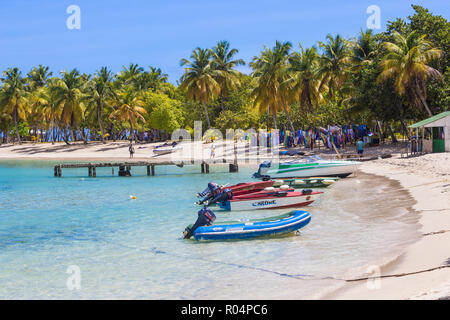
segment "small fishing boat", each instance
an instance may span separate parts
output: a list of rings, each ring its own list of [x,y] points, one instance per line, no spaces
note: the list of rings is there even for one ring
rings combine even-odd
[[[230,186],[226,188],[230,188],[233,192],[245,190],[262,190],[267,187],[272,187],[274,183],[274,181],[269,180],[267,181],[250,182],[244,183],[240,183]]]
[[[273,166],[270,160],[260,164],[258,171],[252,177],[264,179],[265,180],[270,179],[304,177],[313,177],[317,176],[322,177],[345,177],[356,171],[358,166],[362,164],[362,162],[341,160],[324,160],[317,156],[310,157],[306,157],[302,159],[293,161],[282,162]]]
[[[163,145],[157,146],[153,149],[153,153],[154,153],[157,155],[161,155],[168,154],[172,153],[181,149],[182,147],[177,144],[177,142],[174,142],[170,144],[168,143],[164,143]]]
[[[233,196],[229,199],[217,202],[220,208],[229,211],[249,210],[270,209],[274,209],[298,207],[306,206],[314,202],[323,192],[314,192],[311,190],[304,190],[300,192],[290,191],[265,191],[256,192],[244,195]]]
[[[315,177],[311,178],[307,178],[285,179],[280,179],[274,180],[273,186],[276,187],[283,185],[287,185],[291,187],[298,188],[324,188],[329,186],[335,183],[339,178],[335,177]]]
[[[213,219],[208,218],[204,219],[199,213],[199,219],[210,225],[202,225],[198,223],[187,227],[184,234],[185,238],[189,238],[193,236],[195,240],[223,240],[250,239],[268,236],[274,236],[292,233],[306,226],[311,221],[311,216],[308,212],[297,210],[282,215],[261,219],[257,219],[246,221],[233,221],[214,224],[215,215]],[[206,214],[211,218],[211,214]]]

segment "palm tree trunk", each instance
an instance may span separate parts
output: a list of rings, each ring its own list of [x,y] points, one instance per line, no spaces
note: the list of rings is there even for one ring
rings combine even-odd
[[[276,114],[273,110],[272,112],[273,121],[274,125],[274,129],[277,130],[277,125]]]
[[[100,128],[101,134],[101,140],[104,145],[105,142],[104,137],[104,133],[101,118],[101,103],[99,100],[97,103],[97,113],[98,123]]]
[[[134,133],[133,126],[131,121],[129,121],[130,125],[131,140],[132,141],[134,137]]]
[[[417,79],[416,80],[416,92],[418,95],[423,105],[428,113],[430,117],[433,116],[433,115],[427,103],[426,104],[426,100],[423,95],[420,89]]]
[[[13,112],[14,118],[15,128],[16,134],[18,141],[19,144],[21,144],[21,140],[20,135],[18,129],[17,113],[18,113],[17,109],[17,105],[16,105]]]
[[[208,128],[209,129],[211,128],[209,116],[206,105],[204,101],[202,101],[203,106],[205,114],[207,120]]]
[[[288,111],[286,105],[283,103],[282,103],[285,113],[288,119],[289,124],[292,132],[295,132],[295,130],[293,126],[293,124]]]
[[[397,143],[398,142],[396,137],[394,133],[390,124],[387,124],[387,128],[390,133],[392,140],[393,143]]]

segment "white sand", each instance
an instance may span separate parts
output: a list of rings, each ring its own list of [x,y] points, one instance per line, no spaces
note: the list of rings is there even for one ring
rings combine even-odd
[[[417,202],[414,208],[420,215],[421,230],[423,237],[417,242],[408,247],[396,262],[382,268],[381,275],[387,275],[416,272],[450,264],[450,153],[433,154],[407,159],[402,159],[397,155],[392,158],[367,162],[360,169],[366,172],[385,176],[399,181],[411,194]],[[379,289],[368,289],[366,281],[353,282],[327,298],[336,299],[436,299],[446,296],[450,296],[450,268],[444,268],[400,277],[382,278]],[[105,144],[97,143],[67,145],[63,142],[52,145],[47,143],[41,144],[4,145],[0,146],[0,159],[97,160],[129,160],[128,143],[124,142],[109,142]],[[162,143],[135,145],[136,152],[133,160],[174,160],[173,155],[167,155],[154,157],[153,147]],[[204,159],[210,159],[211,144],[205,144],[197,143],[202,146]],[[385,148],[373,149],[369,151],[381,154],[386,153]],[[222,157],[221,148],[216,147],[216,160]],[[197,152],[195,158],[201,158],[201,152]],[[175,154],[175,159],[180,159],[182,154]],[[389,148],[387,150],[394,151],[396,149]]]

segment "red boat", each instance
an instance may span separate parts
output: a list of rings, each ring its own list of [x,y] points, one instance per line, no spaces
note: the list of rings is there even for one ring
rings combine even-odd
[[[248,190],[262,190],[267,187],[272,187],[275,182],[275,181],[270,180],[268,181],[249,182],[247,183],[239,183],[231,186],[227,186],[227,188],[231,189],[233,193],[237,191]]]

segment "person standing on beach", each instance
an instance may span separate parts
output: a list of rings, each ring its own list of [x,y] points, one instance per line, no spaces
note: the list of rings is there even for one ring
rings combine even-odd
[[[133,156],[135,152],[135,150],[131,142],[129,148],[130,158],[133,158]]]
[[[363,150],[364,144],[363,139],[360,138],[357,143],[357,153],[359,154],[360,158],[361,158],[363,154]]]

